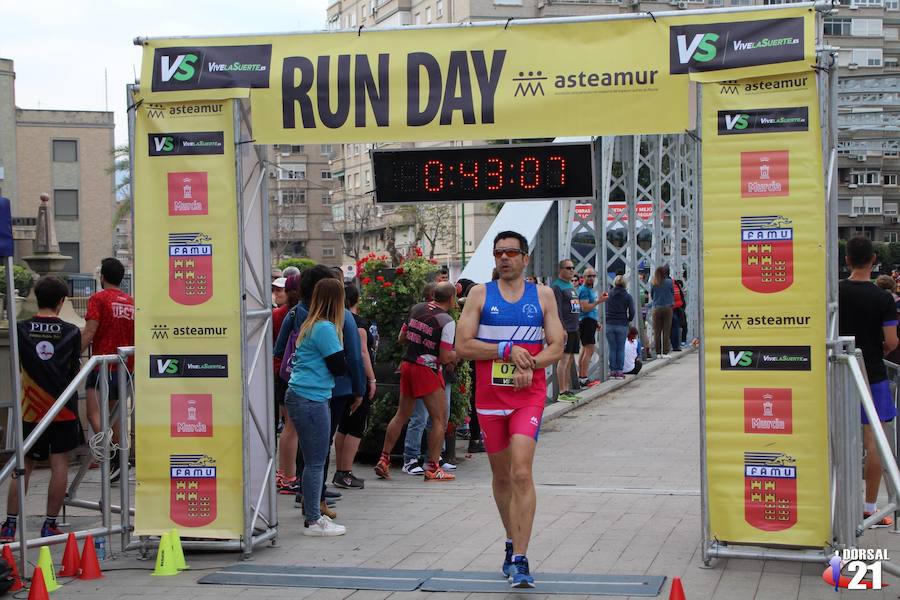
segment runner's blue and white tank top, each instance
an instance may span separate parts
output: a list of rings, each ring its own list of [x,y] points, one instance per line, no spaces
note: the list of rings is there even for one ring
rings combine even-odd
[[[512,341],[516,345],[526,348],[532,356],[537,355],[544,347],[543,315],[536,285],[526,281],[523,296],[514,303],[507,302],[503,297],[495,280],[486,284],[486,294],[476,338],[484,342],[494,344],[504,341]],[[510,409],[533,405],[543,406],[546,399],[546,383],[544,369],[534,371],[532,387],[528,389],[516,390],[511,379],[516,367],[510,363],[498,360],[476,360],[476,407],[483,409]]]

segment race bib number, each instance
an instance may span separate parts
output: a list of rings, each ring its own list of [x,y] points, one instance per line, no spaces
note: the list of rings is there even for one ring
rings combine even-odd
[[[510,387],[514,386],[513,378],[517,370],[517,366],[513,363],[496,360],[492,362],[492,385],[499,386],[506,386]]]

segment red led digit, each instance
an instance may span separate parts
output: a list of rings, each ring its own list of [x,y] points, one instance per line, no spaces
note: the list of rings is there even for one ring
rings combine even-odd
[[[497,158],[487,158],[488,169],[486,175],[487,178],[494,177],[494,182],[493,184],[489,178],[486,187],[488,191],[495,191],[501,189],[504,183],[503,172],[503,162]]]
[[[426,162],[424,166],[424,176],[423,181],[425,191],[432,192],[439,192],[443,190],[444,186],[444,166],[442,162],[435,159],[431,159]]]
[[[540,184],[540,163],[538,159],[534,157],[526,157],[521,160],[519,167],[520,175],[519,177],[521,188],[528,190],[536,189]]]
[[[547,180],[549,188],[561,188],[566,186],[566,168],[567,167],[565,158],[560,156],[550,156],[548,160],[548,167]]]
[[[466,161],[459,163],[460,187],[466,190],[476,190],[479,184],[478,165],[477,161]],[[467,172],[466,167],[467,165],[471,165],[471,170]]]

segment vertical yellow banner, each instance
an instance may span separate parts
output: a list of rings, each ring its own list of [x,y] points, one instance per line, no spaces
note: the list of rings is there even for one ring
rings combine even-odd
[[[135,534],[158,534],[175,527],[190,537],[235,539],[243,535],[243,463],[241,331],[238,226],[232,100],[154,104],[144,102],[137,107],[134,148],[134,195],[136,310],[135,362],[137,491]]]
[[[710,536],[721,541],[823,547],[831,540],[825,353],[826,221],[818,94],[814,71],[702,85],[703,229],[706,437]]]

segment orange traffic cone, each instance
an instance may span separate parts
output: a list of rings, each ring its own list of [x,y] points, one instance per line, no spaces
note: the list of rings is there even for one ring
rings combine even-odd
[[[76,539],[74,533],[69,532],[66,545],[62,561],[62,568],[57,574],[62,577],[74,577],[79,575],[80,569],[80,559]]]
[[[81,571],[79,579],[86,580],[98,579],[103,577],[95,549],[93,535],[88,535],[85,539],[82,551],[80,567]]]
[[[669,597],[669,600],[686,600],[685,594],[680,577],[674,577],[673,579]]]
[[[35,567],[32,578],[32,584],[29,591],[28,600],[49,600],[49,596],[43,573],[40,567]]]
[[[9,545],[4,545],[2,552],[2,559],[7,562],[7,563],[11,569],[11,575],[14,581],[13,586],[8,590],[11,592],[19,591],[25,587],[19,575],[16,562],[13,556],[12,551]]]

